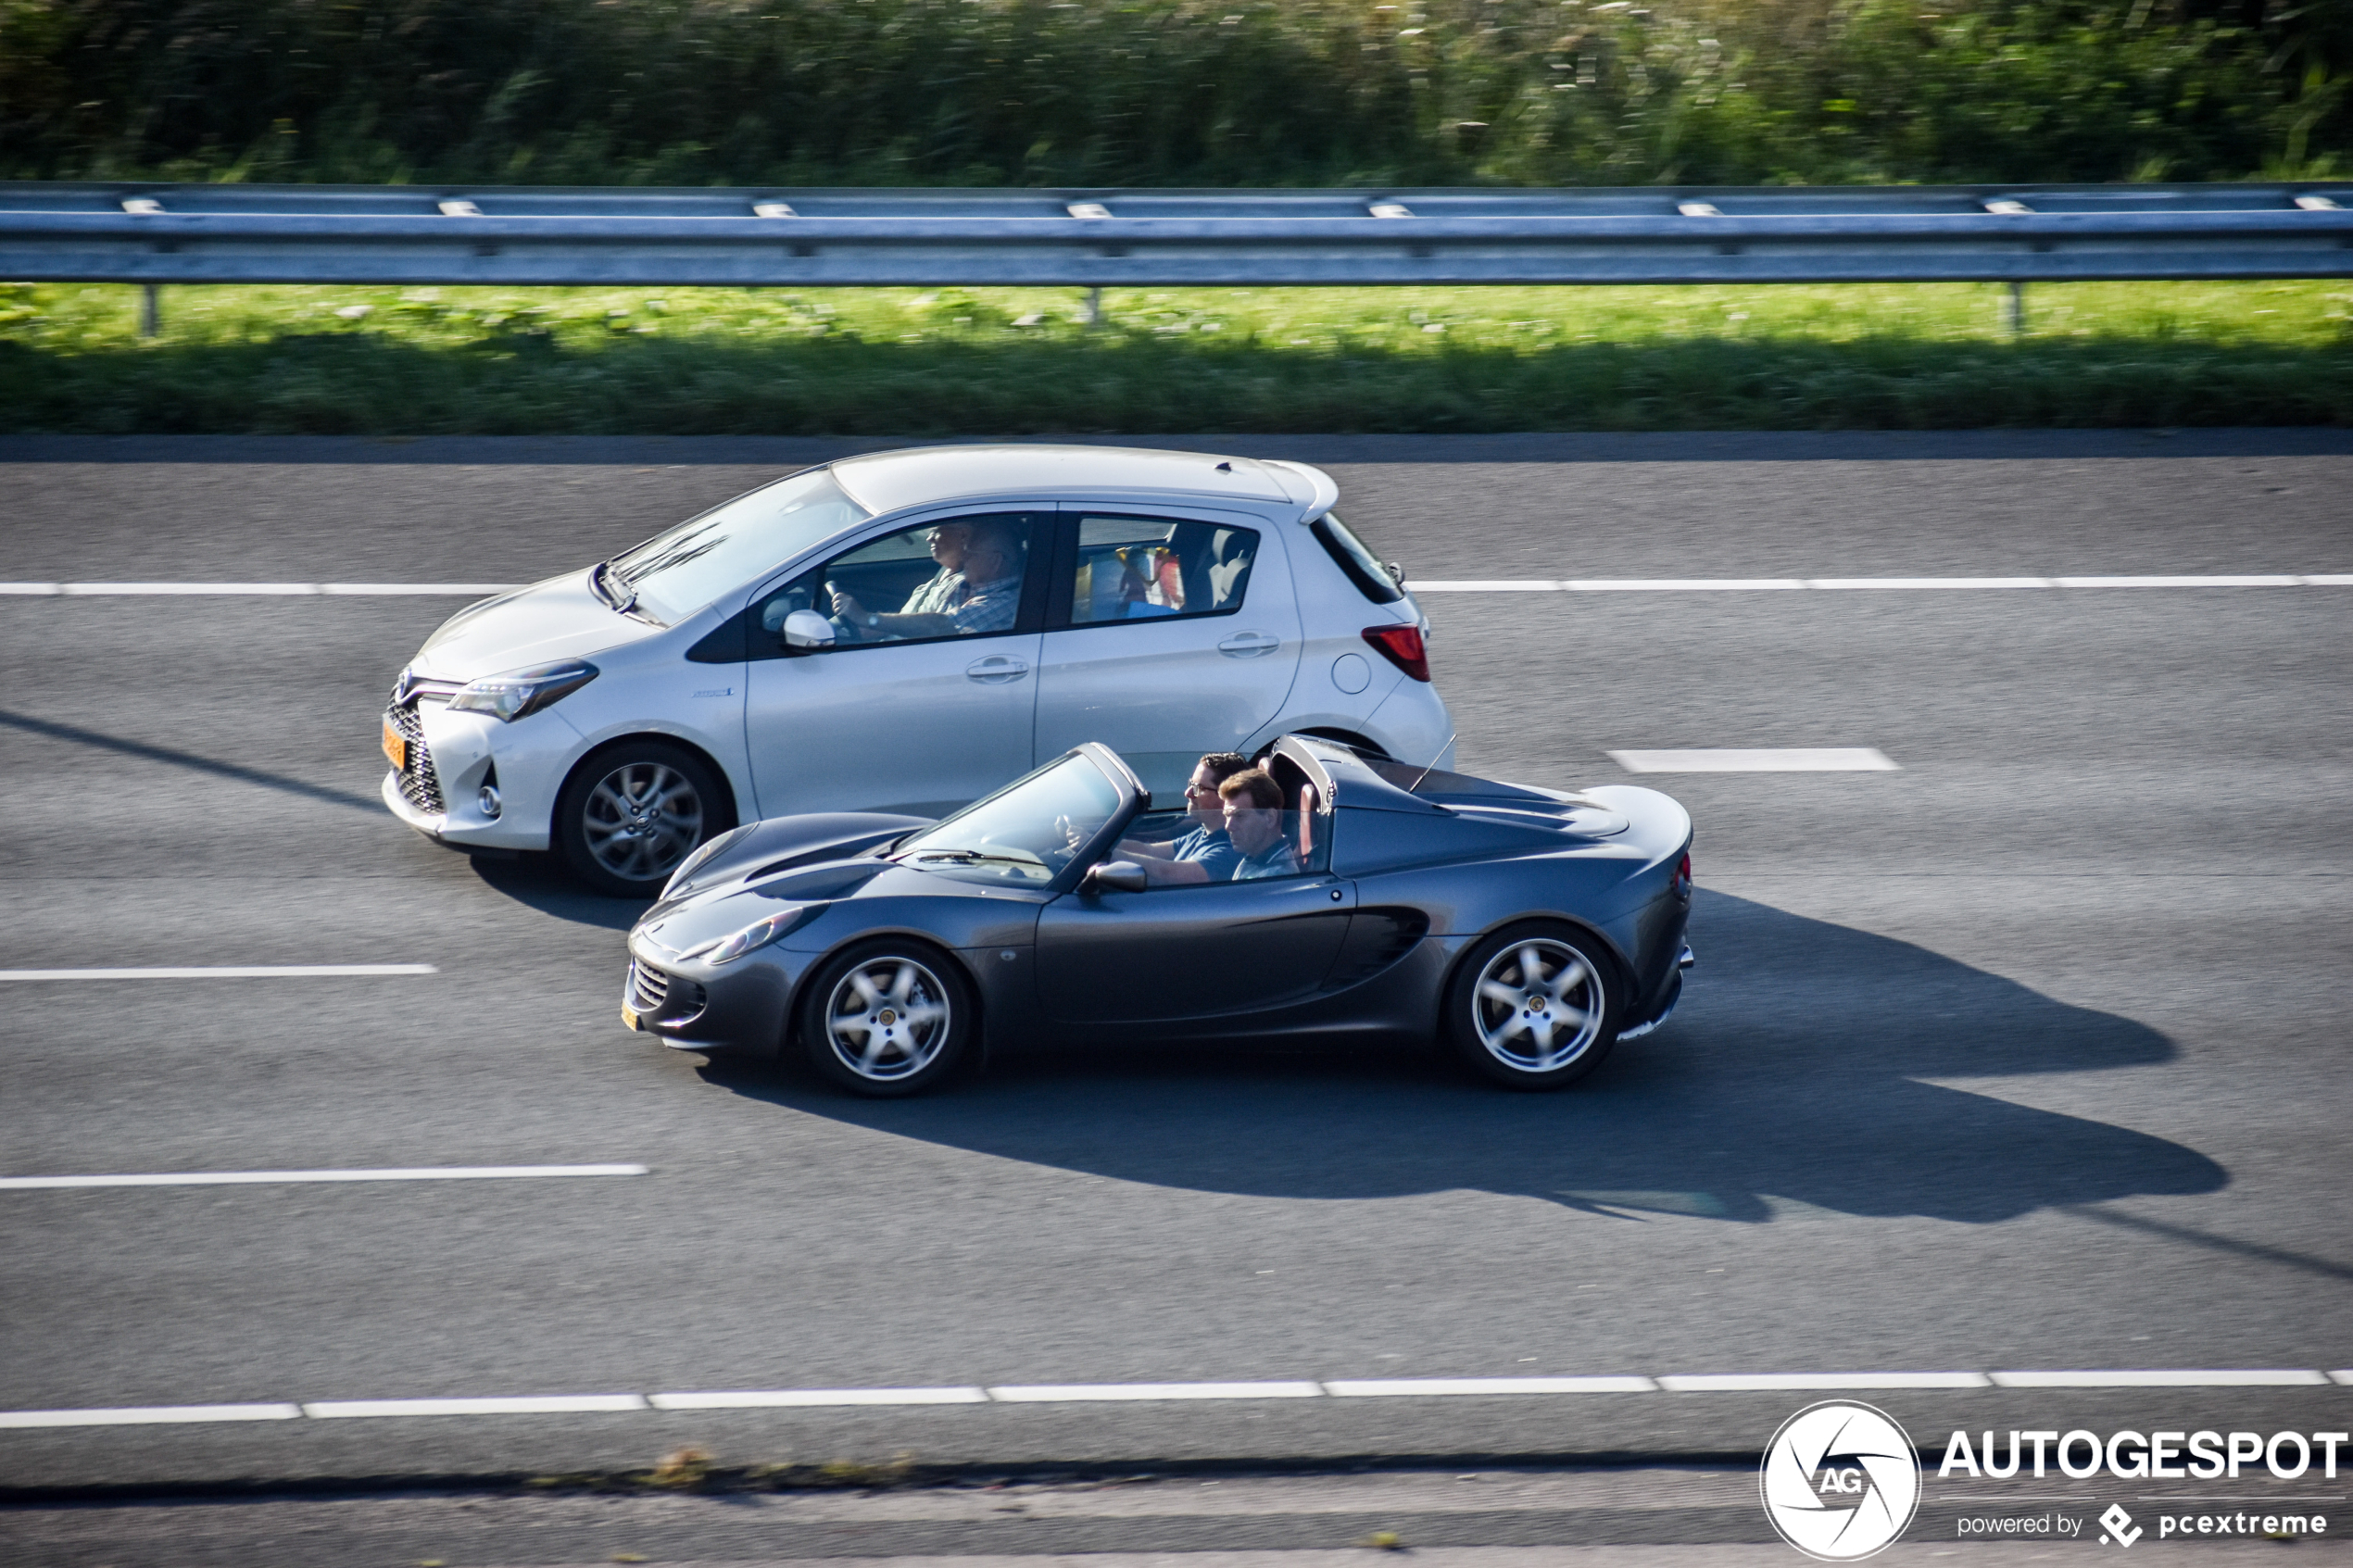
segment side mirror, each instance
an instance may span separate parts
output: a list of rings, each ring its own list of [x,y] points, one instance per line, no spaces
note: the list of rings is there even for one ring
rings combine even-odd
[[[1385,572],[1396,584],[1402,587],[1405,583],[1405,573],[1401,564],[1395,561],[1382,562]]]
[[[789,648],[804,650],[832,646],[836,639],[835,628],[825,617],[810,608],[791,612],[783,622],[782,634],[785,645]]]
[[[1110,892],[1142,892],[1148,885],[1148,877],[1142,866],[1128,860],[1111,860],[1099,863],[1088,870],[1082,882],[1082,891],[1092,894]]]

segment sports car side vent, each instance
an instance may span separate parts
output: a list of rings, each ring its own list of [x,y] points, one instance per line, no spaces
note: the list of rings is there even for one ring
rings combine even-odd
[[[1373,909],[1355,910],[1351,916],[1349,929],[1322,988],[1328,991],[1343,989],[1365,982],[1394,965],[1416,946],[1427,931],[1428,918],[1417,909]]]

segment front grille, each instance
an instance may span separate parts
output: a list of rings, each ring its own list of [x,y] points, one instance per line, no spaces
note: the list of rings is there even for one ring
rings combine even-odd
[[[445,814],[446,805],[431,752],[424,740],[414,703],[389,708],[385,718],[405,741],[409,764],[397,771],[396,778],[402,796],[414,807],[427,814]]]
[[[628,981],[628,1000],[633,1010],[645,1016],[659,1016],[667,997],[670,978],[666,973],[633,959]]]
[[[630,1008],[643,1018],[675,1023],[689,1021],[702,1011],[707,1000],[703,985],[692,980],[669,974],[632,958],[626,995]]]

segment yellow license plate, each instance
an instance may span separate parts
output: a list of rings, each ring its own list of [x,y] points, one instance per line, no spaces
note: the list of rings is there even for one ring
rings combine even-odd
[[[407,766],[407,745],[404,737],[394,726],[387,717],[383,722],[382,749],[396,770],[405,770]]]
[[[621,1010],[622,1018],[625,1026],[634,1031],[641,1030],[639,1016],[631,1007],[623,1005]]]

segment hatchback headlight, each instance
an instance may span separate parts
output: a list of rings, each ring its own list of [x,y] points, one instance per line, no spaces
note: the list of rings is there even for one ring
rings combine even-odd
[[[599,672],[596,666],[580,659],[567,659],[472,681],[457,693],[447,704],[452,710],[486,712],[504,721],[512,721],[547,707],[594,680]]]
[[[729,935],[686,953],[684,957],[718,964],[734,960],[782,936],[812,914],[819,906],[791,906],[753,923]]]

